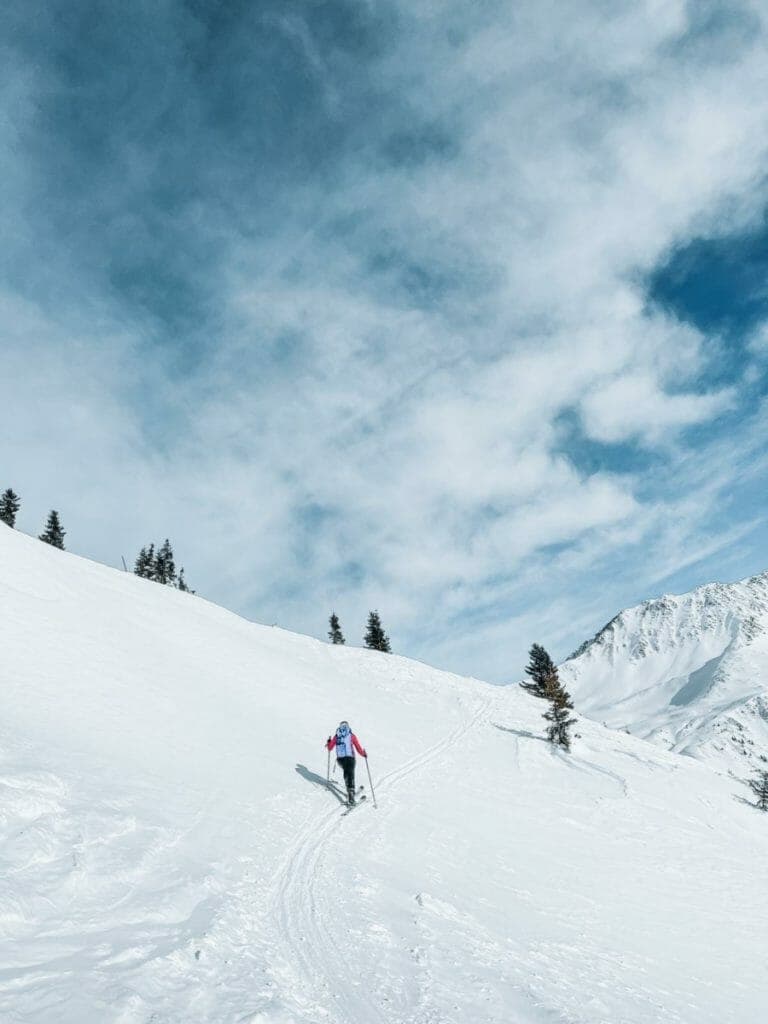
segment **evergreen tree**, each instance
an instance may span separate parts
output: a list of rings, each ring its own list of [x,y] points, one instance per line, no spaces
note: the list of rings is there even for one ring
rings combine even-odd
[[[187,584],[184,575],[184,568],[182,567],[179,573],[177,586],[180,591],[186,592],[194,594],[196,591],[191,590]]]
[[[564,747],[566,750],[570,750],[570,739],[569,728],[576,722],[575,718],[570,717],[569,711],[573,709],[573,704],[570,696],[560,681],[555,667],[546,681],[545,696],[550,703],[550,707],[542,716],[550,723],[547,732],[547,737],[550,743]]]
[[[137,557],[135,564],[134,573],[143,578],[152,579],[154,572],[154,544],[150,544],[149,548],[143,546]]]
[[[173,586],[184,592],[196,593],[187,585],[183,567],[177,575],[172,547],[167,538],[162,546],[156,552],[154,543],[141,549],[135,563],[134,571],[138,576],[167,585]]]
[[[368,627],[364,639],[365,644],[367,648],[389,653],[391,652],[391,648],[389,639],[383,629],[381,624],[379,615],[377,611],[370,611],[368,619]]]
[[[0,497],[0,520],[12,528],[15,527],[16,516],[20,507],[20,501],[18,497],[12,489],[8,487]]]
[[[57,510],[52,510],[49,514],[44,532],[39,537],[40,540],[60,549],[64,551],[64,545],[63,540],[66,533],[61,526]]]
[[[330,615],[329,621],[330,629],[328,633],[328,637],[333,645],[345,645],[345,639],[341,630],[338,617],[335,612]]]
[[[153,566],[154,572],[153,578],[158,582],[163,584],[175,586],[177,581],[177,576],[172,548],[167,537],[163,544],[159,549],[155,557]]]
[[[547,698],[547,684],[553,673],[557,676],[557,670],[548,653],[541,645],[534,643],[529,652],[529,663],[524,672],[531,678],[532,682],[521,682],[520,684],[523,689],[540,698]]]
[[[759,770],[757,779],[749,780],[750,787],[757,797],[757,801],[756,806],[763,811],[768,811],[768,771],[764,770]]]

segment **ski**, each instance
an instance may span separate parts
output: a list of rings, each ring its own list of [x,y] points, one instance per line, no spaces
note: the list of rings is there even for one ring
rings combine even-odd
[[[348,806],[345,810],[341,812],[341,816],[345,816],[353,811],[362,804],[362,802],[366,800],[366,795],[364,794],[357,798],[355,803]]]
[[[341,801],[346,804],[346,809],[345,813],[353,809],[355,805],[349,806],[347,792],[330,779],[327,783],[327,788]],[[365,795],[363,794],[364,786],[360,785],[355,790],[355,796],[356,800],[365,800]]]

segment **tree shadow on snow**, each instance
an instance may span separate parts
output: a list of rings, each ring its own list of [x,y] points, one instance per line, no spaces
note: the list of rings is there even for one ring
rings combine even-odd
[[[761,810],[758,803],[751,800],[745,798],[739,795],[733,794],[733,799],[738,802],[757,810]]]
[[[334,781],[329,781],[324,777],[308,769],[305,765],[296,763],[295,771],[304,779],[314,785],[318,785],[332,793],[342,805],[347,803]]]
[[[535,734],[529,731],[502,726],[495,723],[491,723],[496,729],[524,738],[528,738],[546,743],[549,741],[543,736]]]

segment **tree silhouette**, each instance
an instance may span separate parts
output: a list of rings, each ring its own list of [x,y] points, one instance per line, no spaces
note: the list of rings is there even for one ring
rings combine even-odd
[[[172,548],[167,537],[162,546],[159,548],[154,561],[154,578],[157,582],[168,585],[175,586],[177,581],[177,576]]]
[[[367,648],[389,653],[391,650],[390,641],[382,627],[379,615],[377,611],[370,611],[368,619],[368,625],[364,641]]]
[[[571,717],[569,713],[573,708],[571,697],[561,684],[556,667],[547,679],[545,697],[550,702],[550,706],[543,716],[549,724],[547,731],[547,737],[550,743],[564,747],[566,750],[570,750],[570,727],[575,723],[576,719]]]
[[[52,510],[49,514],[44,532],[39,537],[40,540],[64,551],[64,541],[65,532],[61,526],[57,510]]]
[[[529,652],[529,663],[524,672],[531,678],[531,682],[520,682],[521,687],[528,692],[540,698],[547,698],[547,682],[554,671],[556,675],[556,668],[544,646],[534,643]]]
[[[338,616],[337,616],[335,612],[330,615],[329,622],[330,628],[328,634],[329,639],[333,645],[345,645],[345,639],[341,630]]]
[[[154,579],[154,543],[147,547],[142,547],[136,560],[134,569],[134,573],[143,578]]]
[[[8,487],[0,497],[0,520],[12,528],[15,527],[16,516],[20,507],[20,501],[18,497],[12,489]]]

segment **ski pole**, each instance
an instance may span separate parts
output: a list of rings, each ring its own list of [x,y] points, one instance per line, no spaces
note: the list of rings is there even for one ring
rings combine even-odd
[[[374,788],[373,786],[368,759],[367,755],[365,758],[367,771],[368,775],[372,798],[374,807],[377,807]]]
[[[327,784],[331,783],[330,782],[330,749],[327,750]]]

